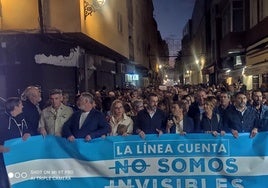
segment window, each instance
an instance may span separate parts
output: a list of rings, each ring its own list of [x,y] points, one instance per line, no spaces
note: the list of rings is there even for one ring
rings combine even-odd
[[[257,24],[263,20],[264,18],[268,16],[268,9],[266,8],[268,5],[268,1],[266,0],[251,0],[250,3],[250,12],[251,20],[250,18],[251,22],[251,27],[255,26]]]
[[[244,4],[243,0],[234,0],[232,3],[232,31],[235,32],[240,32],[244,30]]]

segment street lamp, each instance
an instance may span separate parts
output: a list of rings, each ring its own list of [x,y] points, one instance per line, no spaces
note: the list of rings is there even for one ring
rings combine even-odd
[[[88,15],[92,16],[92,13],[97,11],[98,10],[99,10],[104,6],[105,2],[105,0],[90,0],[90,3],[89,0],[84,0],[84,17],[85,21]]]

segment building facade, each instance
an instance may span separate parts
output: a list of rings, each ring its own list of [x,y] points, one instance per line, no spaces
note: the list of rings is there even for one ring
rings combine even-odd
[[[157,56],[162,48],[163,44],[157,28],[156,22],[153,17],[153,5],[151,0],[140,0],[136,1],[130,0],[119,0],[107,1],[103,4],[96,4],[103,1],[89,0],[29,0],[25,1],[17,0],[1,0],[0,25],[0,40],[1,44],[0,53],[0,96],[5,97],[19,95],[24,88],[29,85],[37,85],[41,86],[46,97],[48,89],[57,88],[61,88],[72,96],[78,92],[85,91],[98,90],[102,88],[113,89],[117,87],[122,88],[129,86],[145,87],[153,82],[153,77],[148,72],[157,73],[156,66],[157,62],[149,57],[149,52]]]
[[[260,88],[264,91],[268,91],[268,29],[267,31],[268,25],[268,2],[264,0],[250,0],[250,28],[247,33],[247,37],[246,60],[246,64],[245,75],[250,78],[252,84],[252,88],[255,89]]]
[[[184,59],[184,74],[186,79],[186,83],[190,81],[191,84],[206,83],[213,84],[226,83],[230,84],[237,83],[242,83],[246,85],[248,89],[252,89],[263,88],[267,91],[268,56],[267,51],[268,23],[267,21],[268,17],[268,2],[264,0],[214,0],[212,1],[196,1],[195,8],[191,20],[192,28],[188,35],[185,35],[182,40],[182,59]],[[194,66],[194,61],[198,62],[202,71],[202,77],[200,77],[200,70],[191,68]],[[196,61],[200,55],[204,54],[204,65],[199,63],[203,60]],[[200,78],[194,79],[191,77],[192,73]],[[183,53],[192,50],[189,56]]]

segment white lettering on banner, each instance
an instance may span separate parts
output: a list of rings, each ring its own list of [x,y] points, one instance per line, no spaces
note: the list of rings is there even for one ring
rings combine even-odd
[[[149,145],[144,144],[143,146],[145,147],[141,147],[139,144],[137,147],[137,153],[140,154],[153,154],[158,153],[162,154],[165,153],[165,154],[169,153],[173,153],[173,152],[172,148],[170,144],[167,144],[165,147],[163,144],[159,144]]]
[[[187,135],[184,137],[177,135],[164,135],[160,137],[156,135],[148,135],[145,140],[141,139],[137,136],[121,137],[108,137],[105,139],[100,138],[86,144],[83,139],[77,139],[75,143],[69,143],[66,139],[48,136],[45,140],[40,136],[30,138],[26,143],[20,139],[7,141],[7,145],[11,148],[9,153],[4,154],[6,166],[10,181],[11,186],[15,186],[19,188],[32,187],[37,187],[42,184],[48,187],[63,188],[63,184],[68,187],[75,187],[78,183],[83,187],[91,187],[120,188],[156,188],[160,187],[171,188],[234,188],[254,187],[259,188],[268,187],[266,180],[268,176],[267,166],[268,164],[268,151],[266,147],[255,143],[266,140],[267,134],[260,133],[253,139],[249,139],[249,134],[241,135],[237,140],[231,135],[226,135],[226,137],[215,138],[210,135]],[[21,156],[21,152],[27,150],[27,148],[32,148],[33,153],[28,153]],[[49,147],[55,139],[53,148]],[[250,147],[244,148],[245,145]]]
[[[141,145],[137,145],[134,149],[136,150],[134,151],[133,150],[133,146],[127,145],[116,146],[116,153],[118,156],[121,155],[127,155],[135,153],[140,154],[164,154],[173,153],[173,150],[170,144],[165,145],[161,144],[152,144],[146,145],[148,144],[145,144]]]
[[[216,153],[226,153],[227,151],[224,144],[202,144],[196,143],[198,144],[179,144],[177,148],[179,153],[194,153],[192,152],[199,153],[203,153],[207,152],[207,153],[211,152]]]
[[[109,185],[104,187],[105,188],[123,188],[121,187],[128,188],[157,188],[161,187],[170,188],[210,188],[215,186],[209,184],[213,182],[208,182],[208,180],[204,178],[198,179],[193,178],[181,179],[178,178],[174,179],[167,178],[161,179],[154,179],[148,178],[143,180],[134,178],[136,179],[124,179],[110,180]],[[231,180],[231,183],[232,187],[228,187],[228,180],[224,178],[216,178],[214,183],[216,188],[245,188],[242,184],[242,180],[240,179],[235,179]]]
[[[130,146],[126,145],[127,146],[123,149],[121,151],[119,146],[116,147],[116,151],[117,155],[123,155],[132,154],[132,150]]]
[[[210,156],[214,156],[215,154],[218,156],[228,156],[229,154],[229,146],[228,142],[221,141],[223,142],[221,143],[210,143],[206,140],[202,141],[204,142],[198,143],[188,143],[177,141],[173,141],[175,142],[171,144],[164,141],[160,141],[163,143],[145,142],[131,142],[131,144],[121,143],[123,142],[117,142],[114,144],[114,148],[115,158],[130,157],[136,157],[145,155],[156,156],[176,156],[181,154],[187,156],[189,156],[193,154],[195,155]]]

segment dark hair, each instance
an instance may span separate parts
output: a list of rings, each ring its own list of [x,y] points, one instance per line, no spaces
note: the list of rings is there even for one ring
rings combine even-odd
[[[262,95],[263,93],[260,89],[256,89],[252,91],[252,94],[258,92],[260,92]]]
[[[218,102],[216,97],[214,96],[208,96],[205,100],[205,104],[207,104],[213,107],[213,109],[216,107],[217,103]]]
[[[62,90],[60,89],[52,89],[49,93],[50,96],[55,94],[59,94],[62,95]]]
[[[149,93],[147,98],[149,101],[151,97],[157,97],[159,96],[155,93]]]
[[[11,97],[7,99],[5,103],[5,108],[6,112],[10,113],[11,112],[14,110],[15,106],[17,106],[21,103],[21,99],[18,97]]]
[[[240,92],[235,93],[234,95],[235,99],[238,95],[245,95],[246,97],[246,94],[245,93],[240,91]]]
[[[230,92],[226,91],[221,91],[220,94],[225,94],[229,97],[227,98],[231,98],[231,96]]]
[[[173,104],[177,104],[179,107],[180,108],[184,111],[183,112],[184,116],[187,112],[186,105],[183,101],[179,100],[181,101],[174,101]]]

